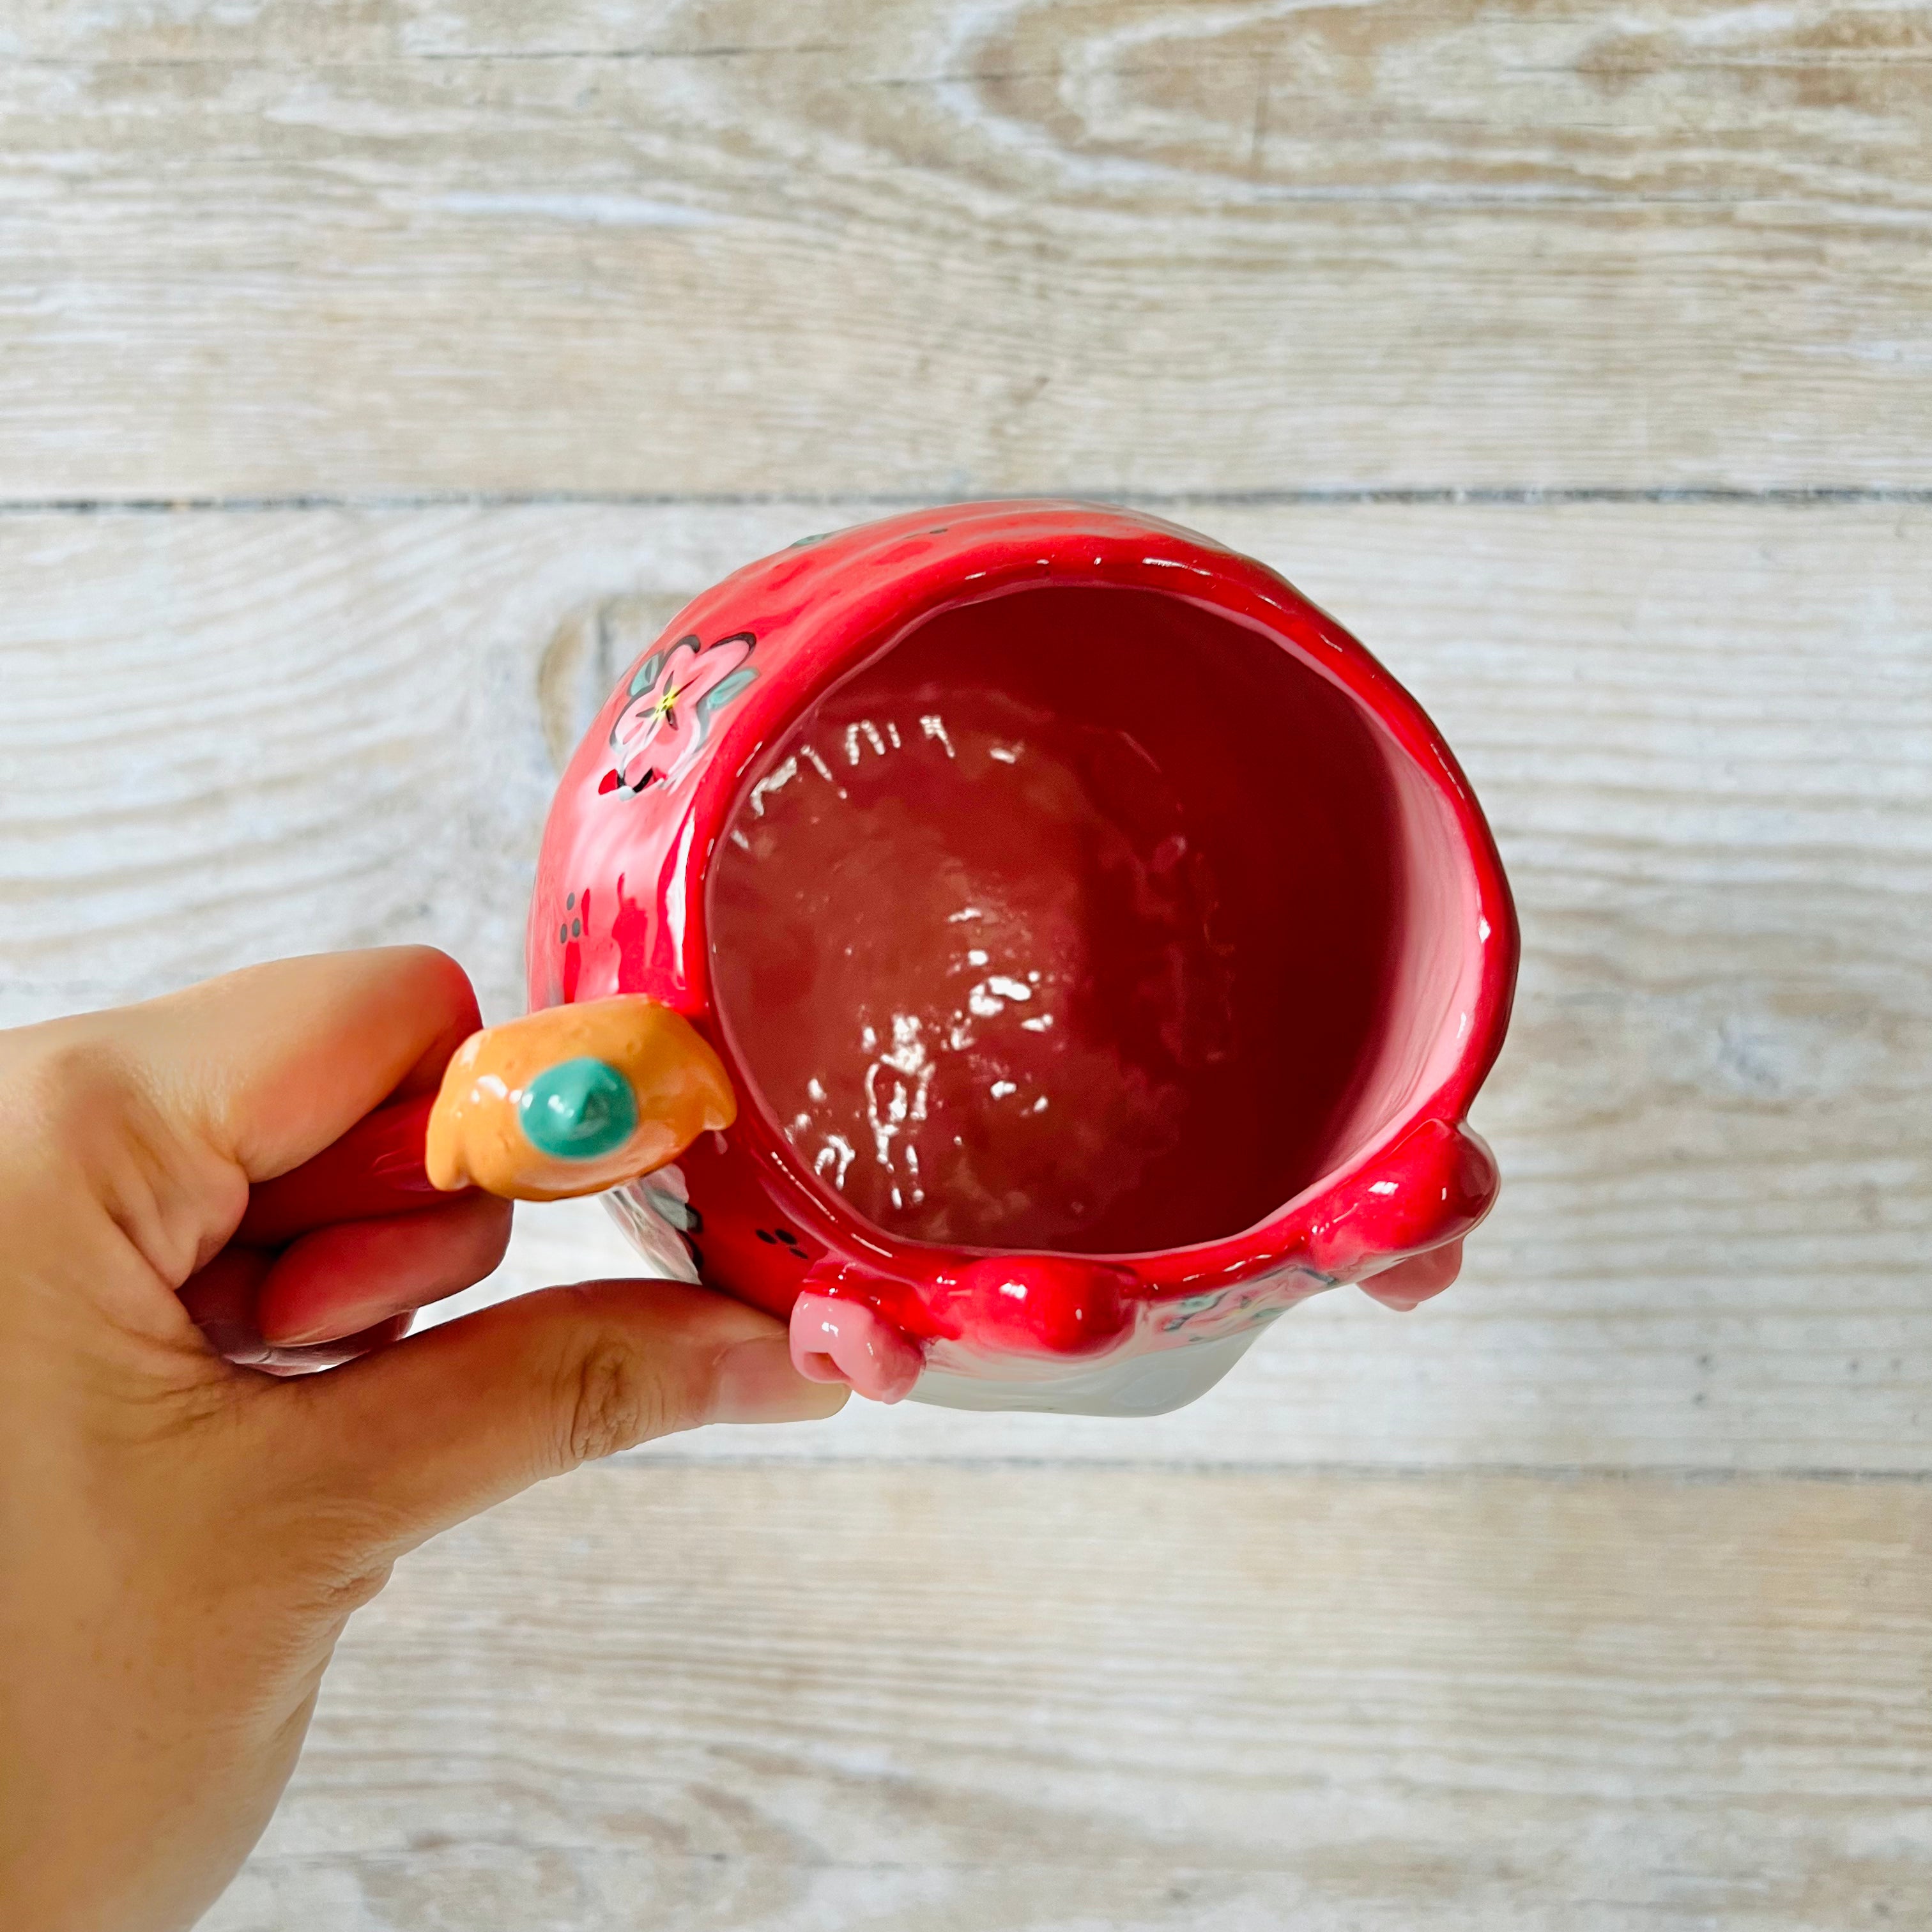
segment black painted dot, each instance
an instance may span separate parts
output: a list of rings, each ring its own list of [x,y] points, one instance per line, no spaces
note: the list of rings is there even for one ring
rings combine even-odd
[[[580,918],[572,921],[570,927],[570,934],[573,938],[581,937],[582,927]]]
[[[559,940],[560,944],[566,943],[569,938],[569,929],[567,925],[560,926]]]
[[[566,910],[574,910],[576,904],[576,895],[574,891],[567,895],[566,903]]]
[[[778,1239],[786,1244],[796,1248],[801,1245],[799,1236],[789,1228],[781,1227],[776,1231]]]
[[[757,1238],[762,1242],[769,1245],[776,1244],[777,1238],[775,1234],[763,1228],[756,1229]]]

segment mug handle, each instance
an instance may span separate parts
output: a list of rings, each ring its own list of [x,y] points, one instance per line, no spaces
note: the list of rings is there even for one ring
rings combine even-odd
[[[471,1036],[452,1058],[428,1120],[424,1160],[431,1185],[447,1192],[475,1186],[507,1198],[545,1201],[594,1193],[626,1184],[674,1160],[703,1132],[728,1129],[736,1118],[736,1097],[719,1058],[689,1022],[665,1005],[641,995],[622,994],[546,1009]]]
[[[434,1097],[426,1096],[375,1108],[311,1160],[280,1176],[254,1186],[234,1239],[246,1245],[276,1247],[311,1229],[344,1221],[388,1217],[437,1205],[449,1198],[434,1188],[425,1167],[424,1148]]]
[[[378,1108],[304,1166],[254,1188],[237,1238],[268,1246],[326,1222],[411,1212],[475,1187],[512,1199],[550,1200],[601,1192],[635,1179],[676,1159],[700,1133],[728,1128],[736,1114],[733,1089],[717,1055],[689,1022],[668,1007],[641,996],[622,995],[542,1010],[470,1036],[451,1059],[438,1094]]]

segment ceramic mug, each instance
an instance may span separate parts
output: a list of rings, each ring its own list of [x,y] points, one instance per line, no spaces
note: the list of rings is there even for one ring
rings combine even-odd
[[[1156,1412],[1201,1395],[1282,1310],[1341,1282],[1412,1305],[1454,1279],[1461,1242],[1496,1197],[1496,1165],[1464,1117],[1503,1040],[1516,964],[1516,916],[1483,812],[1423,710],[1348,634],[1262,566],[1154,518],[1075,502],[994,502],[920,512],[806,542],[742,569],[693,603],[610,694],[557,788],[529,920],[531,1007],[644,994],[698,1025],[742,1102],[729,1132],[698,1136],[679,1162],[619,1190],[612,1204],[640,1251],[789,1318],[801,1362],[870,1394],[974,1408]],[[1202,868],[1188,903],[1222,932],[1218,1037],[1162,1061],[1169,1141],[1150,1147],[1138,1114],[1126,1195],[1160,1193],[1163,1212],[1082,1204],[1080,1174],[1046,1238],[946,1240],[946,1214],[883,1218],[881,1187],[854,1206],[854,1166],[878,1179],[879,1070],[905,1112],[947,1072],[885,1030],[892,998],[862,1024],[866,986],[808,956],[813,911],[836,923],[822,947],[904,920],[937,932],[979,896],[1004,899],[1009,939],[1054,951],[1070,1007],[1113,940],[1106,892],[1024,892],[1027,866],[1091,864],[1081,826],[1042,854],[953,863],[947,841],[919,842],[830,896],[746,892],[730,874],[782,805],[847,798],[829,825],[804,820],[767,866],[810,856],[814,877],[848,864],[926,764],[956,787],[927,804],[976,824],[1001,810],[959,767],[962,732],[994,765],[1051,726],[1078,740],[1043,787],[1009,802],[1010,832],[1066,793],[1103,787],[1108,755],[1133,765],[1112,791],[1149,813],[1138,893],[1177,840]],[[809,981],[806,1015],[861,1035],[851,1054],[872,1068],[872,1118],[794,1110],[801,1070],[749,1024],[773,969]],[[974,1039],[962,1081],[1001,1070],[985,1034],[1054,1017],[1022,962],[944,946],[929,977],[952,980]],[[1053,1085],[1053,1064],[1036,1065],[1038,1101],[1010,1096],[1043,1158],[1071,1126],[1029,1112]],[[868,945],[872,964],[908,984],[903,945],[892,934]],[[758,913],[776,904],[787,926],[777,969]],[[1170,1030],[1184,998],[1120,1023]]]
[[[1465,1118],[1506,1029],[1518,954],[1514,911],[1492,839],[1466,778],[1415,700],[1352,637],[1267,568],[1167,522],[1097,505],[1040,500],[955,506],[812,538],[740,571],[691,604],[612,692],[563,776],[544,833],[527,936],[530,1018],[472,1042],[446,1081],[436,1180],[536,1196],[599,1188],[652,1271],[702,1280],[788,1319],[800,1368],[872,1396],[974,1408],[1156,1414],[1200,1395],[1288,1307],[1343,1282],[1407,1307],[1447,1287],[1498,1186],[1494,1161]],[[407,1190],[420,1115],[394,1129],[391,1171]]]

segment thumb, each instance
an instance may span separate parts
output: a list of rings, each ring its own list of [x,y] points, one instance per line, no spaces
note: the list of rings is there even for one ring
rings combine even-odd
[[[785,1327],[771,1316],[702,1288],[671,1282],[616,1280],[550,1289],[499,1304],[408,1340],[334,1372],[263,1393],[291,1400],[276,1413],[278,1471],[328,1520],[369,1524],[381,1555],[393,1556],[542,1480],[653,1438],[711,1422],[776,1422],[825,1419],[842,1408],[846,1390],[806,1380],[792,1366]]]

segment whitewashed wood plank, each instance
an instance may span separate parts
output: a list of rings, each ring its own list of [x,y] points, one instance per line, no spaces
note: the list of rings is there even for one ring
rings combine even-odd
[[[853,1409],[827,1431],[715,1432],[703,1454],[1054,1456],[1339,1463],[1692,1466],[1766,1469],[1932,1468],[1932,1152],[1924,1130],[1932,1044],[1932,584],[1921,566],[1932,520],[1924,509],[1705,506],[1515,509],[1370,506],[1204,514],[1201,521],[1282,568],[1365,636],[1436,711],[1490,807],[1523,907],[1527,956],[1516,1030],[1478,1116],[1504,1160],[1506,1192],[1456,1291],[1409,1318],[1331,1296],[1283,1323],[1213,1398],[1172,1418],[1134,1424]],[[135,994],[290,948],[418,938],[448,945],[472,969],[494,1016],[519,1006],[521,908],[550,774],[536,690],[546,661],[555,728],[602,683],[579,614],[606,596],[647,628],[686,592],[814,526],[809,506],[733,510],[570,508],[0,519],[0,1017],[16,1019]],[[528,1212],[495,1294],[626,1268],[627,1256],[594,1207]]]
[[[1177,0],[804,0],[784,8],[651,0],[520,8],[485,0],[374,0],[353,7],[37,4],[0,17],[0,494],[10,498],[568,490],[731,494],[1677,485],[1932,488],[1932,150],[1922,7],[1808,0],[1773,9],[1655,0],[1576,7],[1186,5]]]
[[[1307,1932],[1664,1928],[1808,1932],[1921,1924],[1932,1874],[1932,1491],[1922,1484],[1444,1477],[1409,1479],[1101,1472],[631,1468],[588,1472],[515,1503],[411,1560],[346,1639],[285,1808],[210,1932],[463,1932],[484,1924],[543,1932],[638,1926],[794,1932],[820,1928],[1307,1928]]]

